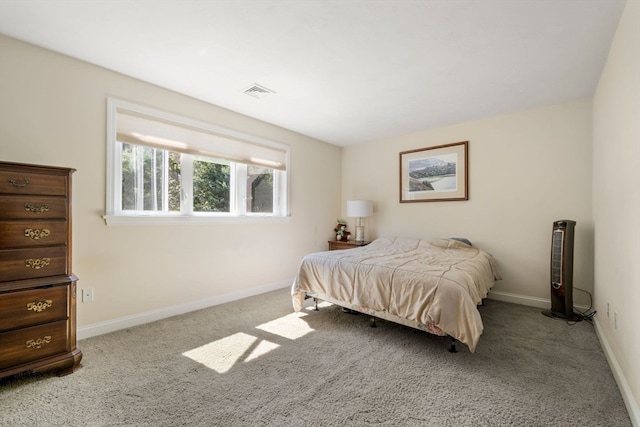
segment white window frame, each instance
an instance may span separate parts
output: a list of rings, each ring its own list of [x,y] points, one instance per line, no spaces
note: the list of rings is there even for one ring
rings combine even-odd
[[[280,143],[233,130],[113,98],[107,98],[107,167],[106,212],[103,217],[108,225],[138,225],[200,223],[259,223],[288,222],[290,217],[289,212],[290,164],[290,147]],[[235,181],[231,183],[232,191],[230,203],[231,213],[191,213],[191,202],[182,195],[181,205],[187,200],[188,211],[177,212],[125,211],[120,210],[122,194],[121,186],[122,166],[122,144],[117,141],[117,118],[118,110],[142,115],[225,136],[229,138],[284,151],[286,160],[286,171],[282,174],[276,173],[274,177],[274,213],[256,213],[246,212],[245,194],[241,200],[237,194],[241,191],[246,192],[246,188],[238,182],[239,176],[246,175],[246,165],[232,163],[232,168],[239,165],[238,172],[230,174]],[[186,185],[187,189],[191,183]]]

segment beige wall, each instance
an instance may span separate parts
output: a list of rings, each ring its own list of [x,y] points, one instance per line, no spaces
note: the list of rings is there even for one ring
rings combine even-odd
[[[78,304],[78,324],[81,329],[85,326],[199,301],[232,294],[238,296],[272,287],[288,286],[303,254],[326,249],[326,240],[331,236],[339,206],[341,150],[336,147],[61,55],[0,36],[0,159],[6,161],[76,167],[73,186],[73,271],[80,279],[79,288],[94,287],[95,301]],[[101,217],[105,210],[106,148],[106,96],[111,96],[291,145],[291,218],[288,222],[270,224],[170,225],[135,227],[107,226]]]
[[[640,425],[640,175],[640,1],[629,1],[623,14],[594,98],[593,191],[593,211],[595,234],[595,277],[594,281],[597,315],[596,324],[607,354],[622,380],[626,379],[628,390],[624,390],[624,382],[619,381],[628,407],[635,417],[636,425]]]
[[[366,220],[368,237],[397,235],[423,237],[465,237],[495,256],[505,280],[496,284],[492,294],[495,298],[549,308],[549,270],[551,233],[554,220],[571,219],[577,221],[575,243],[574,286],[593,292],[593,227],[591,216],[591,100],[580,101],[482,120],[351,147],[344,149],[342,199],[367,198],[374,201],[374,216]],[[399,151],[469,140],[469,201],[399,203]],[[574,298],[578,304],[588,305],[588,297],[575,289]]]

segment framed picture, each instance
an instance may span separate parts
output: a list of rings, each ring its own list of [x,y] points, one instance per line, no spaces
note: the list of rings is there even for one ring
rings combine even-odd
[[[400,203],[416,202],[449,201],[468,200],[468,141],[400,152]]]

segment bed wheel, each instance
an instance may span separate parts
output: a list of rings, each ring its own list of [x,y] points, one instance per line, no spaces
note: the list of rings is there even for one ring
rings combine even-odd
[[[377,327],[376,323],[376,319],[373,317],[371,317],[370,322],[370,327],[374,327],[373,328]]]
[[[456,341],[454,337],[448,336],[450,339],[450,347],[448,351],[451,353],[457,353],[456,345]]]
[[[318,304],[318,298],[313,297],[315,298],[313,298],[315,305],[315,311],[319,311]]]

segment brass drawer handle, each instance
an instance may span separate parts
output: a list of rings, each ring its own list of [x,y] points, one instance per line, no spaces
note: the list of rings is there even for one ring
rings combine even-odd
[[[28,311],[41,312],[47,309],[48,308],[52,307],[52,300],[39,300],[41,301],[36,301],[25,304]]]
[[[40,259],[27,259],[24,261],[25,265],[25,267],[33,269],[38,270],[47,266],[50,264],[50,258],[44,258]]]
[[[50,235],[50,230],[46,228],[41,229],[30,229],[30,228],[24,230],[24,236],[27,237],[31,238],[33,240],[38,240],[42,238],[47,237]]]
[[[25,187],[30,183],[28,179],[18,180],[20,179],[18,179],[11,178],[7,181],[16,187],[21,188]]]
[[[26,346],[27,348],[38,349],[42,348],[45,345],[50,343],[51,341],[51,336],[44,336],[43,338],[31,339],[27,341],[26,342]]]
[[[26,203],[25,206],[25,211],[31,212],[37,214],[41,214],[41,213],[49,211],[49,206],[48,204],[44,204],[38,203],[34,204]]]

